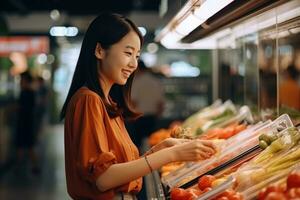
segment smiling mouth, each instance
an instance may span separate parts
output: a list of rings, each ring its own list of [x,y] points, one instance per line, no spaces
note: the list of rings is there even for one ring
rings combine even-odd
[[[131,71],[123,69],[122,71],[123,75],[127,78],[129,78],[130,74],[131,76]]]

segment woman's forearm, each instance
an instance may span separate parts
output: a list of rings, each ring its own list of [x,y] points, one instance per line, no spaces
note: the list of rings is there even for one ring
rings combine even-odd
[[[151,170],[146,161],[144,156],[136,160],[124,163],[116,164],[111,166],[97,179],[96,184],[100,191],[105,191],[127,183],[131,181],[135,180],[149,173]],[[173,160],[172,156],[168,149],[164,149],[147,156],[148,161],[152,169],[155,170],[168,163]]]
[[[167,147],[165,146],[164,142],[162,142],[152,147],[146,152],[145,152],[144,156],[147,155],[148,155],[161,150]]]
[[[127,183],[131,181],[135,180],[147,174],[152,170],[155,170],[168,163],[175,161],[193,161],[206,159],[213,155],[216,151],[216,148],[212,141],[200,140],[191,140],[188,142],[182,140],[180,144],[165,148],[149,155],[147,155],[147,159],[143,157],[139,159],[125,163],[115,164],[109,167],[104,173],[100,175],[96,182],[96,184],[100,191],[105,191]],[[149,166],[146,161],[149,161]]]
[[[149,149],[144,155],[148,155],[161,150],[165,148],[166,148],[176,145],[191,141],[190,139],[178,139],[172,138],[168,138],[166,139],[154,146]]]

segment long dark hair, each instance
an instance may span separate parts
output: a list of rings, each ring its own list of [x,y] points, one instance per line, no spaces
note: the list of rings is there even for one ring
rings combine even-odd
[[[118,42],[131,31],[135,31],[139,37],[142,45],[143,43],[143,37],[135,24],[130,20],[118,14],[110,13],[103,13],[96,17],[89,26],[85,34],[80,53],[75,70],[70,88],[65,102],[62,109],[60,116],[61,119],[65,118],[67,106],[71,98],[80,87],[85,86],[99,95],[104,102],[109,115],[112,118],[119,116],[123,117],[125,119],[133,119],[141,115],[133,110],[130,96],[131,92],[131,88],[134,76],[134,72],[129,78],[124,86],[114,84],[110,92],[110,96],[117,105],[110,105],[107,101],[105,97],[99,81],[99,68],[97,65],[97,60],[95,53],[96,44],[100,43],[102,48],[109,49],[114,44]]]

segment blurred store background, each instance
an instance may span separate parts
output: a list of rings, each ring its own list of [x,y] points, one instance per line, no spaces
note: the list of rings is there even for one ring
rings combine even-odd
[[[136,23],[144,34],[145,42],[142,51],[141,58],[162,84],[165,97],[164,108],[155,130],[169,126],[172,122],[183,120],[219,99],[223,101],[230,100],[236,105],[248,105],[256,119],[276,118],[282,113],[288,113],[295,123],[300,123],[300,0],[263,0],[259,1],[223,0],[221,4],[216,0],[117,0],[104,1],[88,0],[83,1],[73,0],[2,0],[0,7],[0,199],[11,200],[18,199],[57,200],[69,198],[66,191],[64,172],[63,126],[58,117],[72,78],[84,33],[91,20],[101,11],[111,11],[126,15]],[[45,113],[40,117],[42,126],[38,129],[36,150],[39,170],[32,174],[31,165],[27,158],[30,153],[26,153],[22,162],[17,162],[18,151],[14,145],[18,114],[17,108],[20,91],[20,75],[27,70],[32,74],[34,82],[32,88],[38,95],[39,80],[44,79],[44,93]]]

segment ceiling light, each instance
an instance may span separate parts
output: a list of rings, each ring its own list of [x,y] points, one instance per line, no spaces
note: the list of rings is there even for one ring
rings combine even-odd
[[[178,25],[175,30],[179,33],[183,35],[184,36],[188,34],[204,22],[205,20],[200,19],[195,16],[196,15],[190,14],[179,24]]]
[[[289,31],[285,30],[287,31],[282,31],[278,33],[278,38],[288,37],[287,36],[289,35]]]
[[[72,37],[77,35],[78,33],[78,29],[77,27],[73,27],[57,26],[53,26],[55,27],[51,27],[50,31],[50,35],[53,36],[60,37],[58,36],[63,36]]]
[[[66,34],[65,35],[69,37],[72,37],[77,35],[78,33],[78,28],[76,27],[67,27],[66,30]]]
[[[168,32],[161,40],[161,44],[166,47],[169,48],[176,44],[182,37],[183,36],[178,33],[174,31],[170,32]]]
[[[196,16],[201,19],[205,21],[211,17],[225,7],[233,1],[234,0],[207,0],[200,5],[200,7],[196,8],[194,12],[195,16]]]
[[[55,27],[51,27],[50,31],[50,35],[53,36],[65,36],[66,32],[66,27],[62,26],[53,26]]]
[[[142,34],[142,36],[145,36],[147,32],[146,28],[142,27],[138,27],[139,30]]]
[[[185,5],[171,21],[156,37],[155,40],[161,42],[161,44],[167,48],[184,48],[190,45],[188,45],[180,42],[181,39],[190,33],[203,23],[208,19],[225,7],[234,0],[208,0],[204,1],[197,0],[202,3],[199,8],[196,4],[194,0],[189,0]]]
[[[157,52],[158,50],[158,45],[155,43],[149,43],[147,46],[147,50],[148,52],[153,54]]]
[[[45,64],[47,61],[47,55],[43,53],[44,54],[39,54],[37,57],[37,62],[40,64]]]
[[[295,27],[297,28],[293,28],[289,29],[290,32],[294,34],[296,34],[300,32],[300,27]]]
[[[50,16],[52,20],[57,21],[60,17],[60,12],[56,9],[55,9],[50,12]]]

